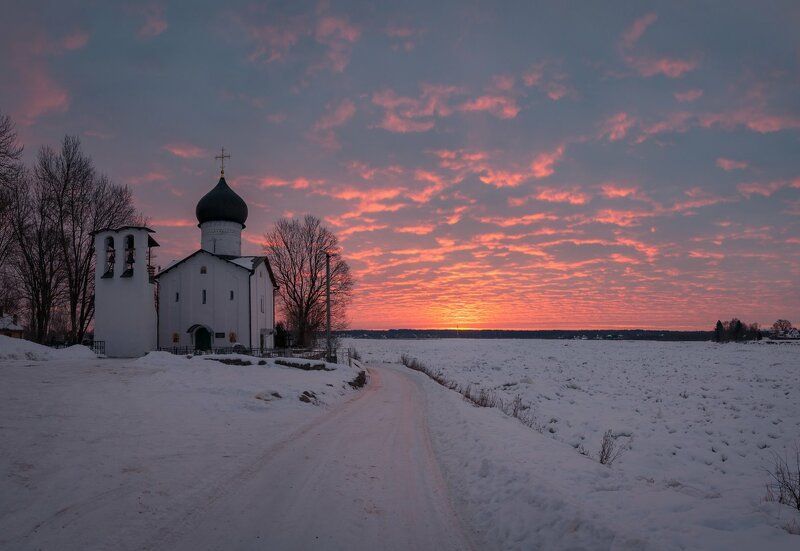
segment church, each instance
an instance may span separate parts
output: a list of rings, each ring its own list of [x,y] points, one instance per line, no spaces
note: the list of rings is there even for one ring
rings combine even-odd
[[[247,203],[226,183],[223,166],[217,185],[199,200],[195,209],[200,231],[200,249],[157,272],[152,263],[152,249],[158,246],[153,230],[143,225],[104,229],[95,233],[96,272],[95,277],[95,340],[104,342],[106,355],[112,357],[137,357],[158,349],[179,349],[207,350],[240,346],[264,349],[274,347],[275,298],[278,287],[267,256],[241,256],[241,236],[248,214]]]

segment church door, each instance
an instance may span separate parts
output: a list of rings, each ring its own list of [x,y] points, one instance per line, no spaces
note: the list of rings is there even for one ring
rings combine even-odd
[[[195,350],[211,350],[211,334],[205,327],[200,327],[195,330],[194,336],[195,346]]]

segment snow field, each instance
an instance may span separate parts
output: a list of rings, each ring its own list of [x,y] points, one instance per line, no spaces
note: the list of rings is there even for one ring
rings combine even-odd
[[[469,518],[486,530],[487,544],[503,542],[502,548],[566,547],[559,521],[591,524],[594,528],[574,545],[596,548],[639,546],[662,548],[798,548],[800,539],[782,528],[800,518],[790,507],[764,501],[768,476],[765,469],[774,467],[774,454],[789,453],[800,440],[800,346],[783,346],[661,342],[445,339],[441,340],[350,340],[368,362],[398,362],[402,353],[410,354],[459,385],[491,391],[507,403],[517,396],[530,408],[543,429],[541,434],[494,410],[471,407],[458,394],[440,387],[440,398],[433,400],[432,431],[455,494],[463,501]],[[627,449],[610,467],[581,455],[580,450],[596,458],[603,434],[608,428]],[[550,516],[554,508],[562,512],[556,519]]]

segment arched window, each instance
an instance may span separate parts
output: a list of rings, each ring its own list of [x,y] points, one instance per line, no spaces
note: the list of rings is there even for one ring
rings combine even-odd
[[[132,277],[133,275],[135,258],[135,245],[134,236],[129,234],[124,237],[124,249],[125,267],[121,277]]]
[[[102,278],[109,278],[113,277],[114,268],[115,260],[115,253],[114,240],[113,236],[108,236],[105,241],[105,269]]]
[[[175,343],[179,343],[180,339],[180,337],[178,333],[176,332],[172,334],[172,342]]]
[[[207,267],[205,266],[201,266],[200,271],[201,274],[207,274]]]

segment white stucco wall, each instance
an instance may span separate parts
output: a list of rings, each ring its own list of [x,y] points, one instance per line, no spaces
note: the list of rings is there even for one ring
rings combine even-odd
[[[128,229],[120,231],[107,231],[98,233],[95,237],[96,264],[95,277],[95,341],[105,341],[106,356],[114,357],[138,357],[156,348],[156,329],[155,286],[149,282],[147,270],[148,231],[140,229]],[[125,268],[125,260],[124,240],[126,235],[133,235],[135,248],[133,277],[120,277]],[[113,278],[103,278],[106,261],[106,239],[110,236],[114,237],[116,254]]]
[[[199,253],[159,277],[159,346],[193,346],[193,336],[186,331],[196,323],[207,327],[212,333],[212,346],[217,347],[231,346],[229,336],[231,332],[236,334],[238,342],[251,347],[250,336],[248,293],[250,285],[250,271],[209,254]],[[202,292],[206,289],[206,304],[202,304]],[[180,340],[176,344],[172,338],[175,332]],[[206,274],[201,274],[202,266],[206,266]],[[234,291],[234,300],[230,299],[230,291]],[[224,337],[217,337],[215,333],[225,333]],[[176,292],[180,297],[176,303]]]
[[[273,305],[274,295],[274,288],[265,265],[262,261],[256,269],[251,280],[251,287],[252,307],[251,311],[252,321],[252,342],[254,347],[260,346],[260,334],[265,334],[265,348],[274,348],[274,309]]]
[[[223,221],[209,221],[201,224],[201,248],[207,251],[218,255],[233,256],[241,256],[241,239],[242,225],[235,222]]]

